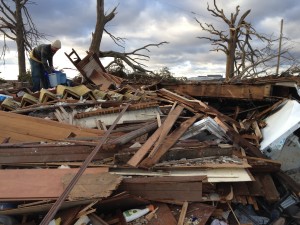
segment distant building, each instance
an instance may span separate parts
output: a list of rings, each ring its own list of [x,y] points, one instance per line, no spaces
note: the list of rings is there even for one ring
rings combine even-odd
[[[224,80],[226,79],[222,76],[224,75],[205,75],[207,76],[202,76],[192,77],[188,78],[188,80],[195,81],[204,81],[219,80]]]

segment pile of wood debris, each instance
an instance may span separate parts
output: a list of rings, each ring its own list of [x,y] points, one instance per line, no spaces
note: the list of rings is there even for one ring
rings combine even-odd
[[[299,120],[290,121],[285,112],[298,106],[296,101],[276,96],[266,90],[275,90],[275,82],[268,86],[259,84],[264,91],[250,84],[240,92],[230,88],[214,84],[219,91],[211,92],[200,91],[201,84],[191,84],[177,85],[177,91],[169,85],[160,87],[155,84],[155,89],[138,88],[122,84],[122,80],[106,73],[93,55],[89,55],[82,60],[72,61],[76,67],[92,85],[80,85],[73,87],[60,85],[53,89],[34,93],[27,92],[12,94],[1,103],[0,120],[1,130],[0,159],[2,168],[0,174],[0,222],[7,224],[100,224],[155,224],[159,225],[186,224],[299,224],[299,205],[300,185],[285,172],[284,161],[274,159],[276,154],[283,151],[287,142],[291,145],[291,137],[297,135]],[[155,206],[148,214],[130,222],[126,219],[125,210],[145,208],[150,205]],[[282,116],[280,126],[276,126],[277,115]],[[89,73],[91,65],[100,65],[94,69]],[[225,96],[225,88],[232,96]],[[199,92],[193,91],[199,85]],[[281,130],[276,137],[271,136]],[[285,142],[278,147],[284,138]],[[248,96],[241,96],[245,92]]]

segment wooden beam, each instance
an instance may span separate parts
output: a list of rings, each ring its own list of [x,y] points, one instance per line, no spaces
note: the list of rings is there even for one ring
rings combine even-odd
[[[260,175],[259,178],[262,184],[265,191],[265,199],[270,203],[274,203],[280,200],[280,196],[276,188],[276,186],[273,181],[273,178],[268,174],[263,174],[265,175]]]
[[[187,212],[188,207],[188,203],[189,202],[185,201],[182,207],[181,211],[177,225],[182,225],[184,224],[184,220]]]
[[[156,201],[170,200],[173,201],[202,201],[202,181],[180,181],[180,182],[175,179],[168,182],[153,182],[155,181],[140,183],[142,182],[133,182],[128,179],[123,179],[122,184],[118,188],[118,190],[125,191],[136,196],[139,196],[145,199]]]
[[[140,166],[148,168],[152,166],[159,161],[162,156],[172,147],[187,130],[200,116],[201,115],[197,114],[196,115],[188,119],[182,123],[181,123],[180,127],[179,127],[168,136],[167,137],[162,144],[158,150],[150,157],[148,157],[143,161],[142,162]]]
[[[222,84],[210,83],[212,84],[206,82],[205,84],[198,83],[196,84],[182,84],[170,85],[164,84],[163,87],[171,91],[175,91],[194,97],[207,97],[224,98],[247,99],[251,99],[256,100],[263,99],[266,97],[270,97],[271,93],[272,86],[269,84]]]
[[[73,176],[77,173],[78,169],[17,169],[11,169],[7,170],[0,170],[0,199],[5,199],[16,200],[22,199],[24,200],[58,198],[64,189],[62,178],[67,174],[72,174]],[[108,168],[102,167],[104,168],[88,168],[84,174],[98,174],[108,172]]]
[[[3,139],[11,136],[10,141],[12,143],[20,142],[41,141],[51,141],[65,139],[73,132],[77,137],[97,137],[104,134],[104,132],[93,129],[80,128],[75,126],[61,123],[54,121],[33,117],[21,115],[9,112],[0,111],[0,128],[1,126],[0,134],[0,138]]]
[[[151,137],[147,139],[147,140],[143,145],[134,155],[127,163],[129,165],[135,167],[141,162],[153,145],[159,137],[163,128],[161,126],[153,133]]]
[[[150,154],[150,156],[154,154],[156,154],[155,153],[161,145],[164,140],[173,126],[176,121],[180,115],[184,108],[182,106],[178,105],[174,110],[170,111],[170,112],[167,117],[162,126],[161,134],[160,135],[158,139],[154,145],[154,146]]]

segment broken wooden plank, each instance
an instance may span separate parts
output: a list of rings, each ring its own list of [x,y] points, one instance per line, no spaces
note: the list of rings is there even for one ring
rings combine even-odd
[[[177,177],[164,176],[160,177],[139,177],[127,179],[123,182],[137,184],[157,183],[162,183],[179,182],[196,182],[203,181],[208,177],[204,176],[195,176]]]
[[[180,115],[184,108],[184,107],[181,106],[179,104],[174,110],[170,111],[170,112],[167,117],[162,126],[162,129],[160,135],[158,139],[155,143],[154,146],[149,155],[150,157],[154,154],[155,154],[158,149],[162,144],[162,143],[166,137],[173,126],[177,119]]]
[[[208,204],[192,202],[192,203],[189,204],[188,210],[186,214],[186,218],[191,220],[195,222],[198,225],[203,225],[207,224],[207,222],[212,214],[216,209],[214,206]]]
[[[48,211],[54,203],[50,202],[54,200],[52,200],[50,201],[48,200],[43,203],[37,205],[33,205],[25,207],[9,209],[5,210],[0,210],[0,215],[13,215],[11,216],[20,215],[25,215],[42,213]],[[80,206],[87,204],[88,204],[95,201],[95,199],[86,199],[82,200],[70,201],[65,201],[62,205],[61,210],[78,206],[82,207]]]
[[[263,99],[266,97],[270,97],[272,88],[270,84],[220,84],[216,85],[215,83],[209,83],[205,82],[205,84],[198,83],[196,84],[180,84],[172,85],[164,84],[164,88],[168,89],[171,91],[177,91],[193,97],[207,97],[223,98],[246,99]]]
[[[114,176],[113,174],[107,173],[102,173],[100,174],[86,174],[82,176],[81,177],[76,184],[70,193],[68,197],[68,199],[73,200],[85,198],[87,199],[109,197],[112,192],[120,184],[122,180],[122,176]],[[68,187],[67,186],[73,178],[74,174],[69,175],[67,173],[62,179],[62,180],[64,187]]]
[[[61,218],[61,224],[66,225],[73,225],[75,223],[76,219],[76,215],[80,212],[81,206],[77,206],[68,209],[62,210],[57,214],[57,218]]]
[[[92,129],[81,128],[71,125],[61,123],[54,121],[38,118],[16,114],[15,113],[7,112],[0,111],[0,124],[1,128],[0,133],[0,138],[5,139],[3,138],[11,137],[10,142],[13,143],[19,142],[40,141],[49,141],[65,139],[72,133],[76,135],[76,137],[97,137],[105,132]]]
[[[258,125],[257,121],[253,121],[255,122],[252,122],[252,128],[254,129],[255,133],[258,138],[259,142],[263,137],[262,134]]]
[[[185,221],[186,214],[188,207],[188,203],[189,202],[185,201],[182,207],[180,215],[178,221],[177,225],[183,225],[184,223],[184,219]]]
[[[124,191],[126,191],[134,195],[143,197],[144,198],[150,200],[158,201],[162,200],[181,201],[202,201],[202,181],[194,182],[167,182],[159,183],[161,182],[141,183],[136,183],[128,182],[125,178],[122,183],[118,189]]]
[[[179,127],[169,135],[167,137],[162,144],[155,154],[154,153],[151,157],[147,157],[144,161],[143,160],[140,166],[148,168],[152,166],[159,161],[162,156],[172,147],[187,130],[200,116],[201,115],[197,114],[196,115],[187,120],[180,124],[180,127]]]
[[[238,127],[240,126],[238,122],[230,117],[219,112],[219,111],[212,107],[199,100],[195,99],[190,96],[189,97],[189,98],[181,96],[175,92],[172,92],[168,90],[164,89],[159,89],[159,93],[165,97],[174,101],[177,101],[184,105],[184,107],[190,110],[191,112],[196,113],[203,113],[208,114],[212,116],[216,116],[221,117],[222,121],[226,121],[232,124],[234,124]]]
[[[134,130],[119,137],[110,141],[106,144],[104,145],[108,147],[104,149],[109,149],[109,147],[109,146],[114,145],[120,146],[125,144],[136,138],[156,129],[158,126],[157,121],[149,123],[140,125],[138,126],[143,126],[136,130]]]
[[[261,182],[260,181],[259,177],[255,175],[255,177],[254,175],[255,181],[251,182],[247,182],[247,186],[250,194],[252,196],[264,196],[265,194],[265,189],[264,191],[263,186]]]
[[[109,129],[105,134],[102,140],[100,140],[96,147],[94,149],[89,155],[84,162],[76,174],[66,188],[53,205],[49,211],[43,219],[41,223],[41,225],[48,225],[55,215],[59,208],[67,197],[75,185],[76,183],[87,168],[89,163],[91,162],[97,153],[102,147],[102,146],[107,140],[112,131],[128,108],[130,104],[131,103],[127,103],[120,114],[117,117],[113,123],[109,128]]]
[[[35,200],[42,199],[57,198],[62,193],[64,189],[62,179],[66,174],[75,174],[79,170],[77,169],[18,169],[11,169],[7,170],[0,170],[0,199],[13,200]],[[102,167],[104,168],[88,168],[85,174],[97,174],[101,173],[108,172],[108,168]]]
[[[171,211],[167,204],[163,203],[158,203],[155,205],[159,208],[158,209],[156,213],[157,216],[151,219],[148,223],[148,225],[176,225],[177,223],[176,218],[175,220],[174,216]]]
[[[87,156],[92,152],[94,146],[83,145],[79,144],[75,145],[68,145],[64,144],[60,145],[48,144],[37,144],[28,146],[27,145],[19,146],[7,146],[7,147],[0,145],[0,164],[7,165],[11,164],[26,163],[40,163],[59,162],[84,161]],[[106,158],[113,157],[114,152],[98,152],[95,157],[96,160],[101,160]]]
[[[288,186],[299,198],[300,196],[300,184],[294,180],[288,175],[284,173],[284,172],[280,170],[280,171],[276,173],[276,175],[281,181],[282,182]]]
[[[158,139],[160,134],[162,130],[162,126],[161,126],[153,133],[151,137],[147,139],[147,140],[142,146],[134,155],[127,163],[129,165],[135,167],[141,162],[153,145],[156,140]]]
[[[276,185],[274,184],[273,179],[269,174],[262,174],[264,175],[259,175],[259,178],[262,184],[265,191],[265,199],[270,203],[274,203],[280,200],[280,196],[278,190],[276,189]]]
[[[232,156],[234,147],[233,149],[232,147],[227,148],[223,148],[211,146],[188,147],[190,146],[187,142],[185,146],[186,147],[176,147],[176,145],[168,151],[166,153],[161,159],[162,161],[179,160],[183,158],[188,159],[198,158],[214,156]]]

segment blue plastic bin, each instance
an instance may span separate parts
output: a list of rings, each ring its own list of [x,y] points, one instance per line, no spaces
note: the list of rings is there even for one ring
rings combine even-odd
[[[1,94],[0,95],[0,101],[3,101],[7,98],[12,98],[12,96]]]
[[[55,71],[54,73],[49,74],[49,79],[50,85],[51,87],[55,87],[60,84],[66,84],[67,82],[66,74],[59,71]]]
[[[59,71],[57,74],[58,74],[59,82],[59,84],[66,84],[67,83],[67,79],[66,74]]]

